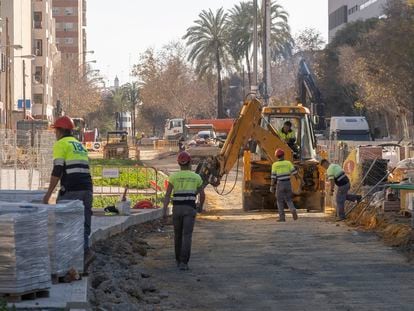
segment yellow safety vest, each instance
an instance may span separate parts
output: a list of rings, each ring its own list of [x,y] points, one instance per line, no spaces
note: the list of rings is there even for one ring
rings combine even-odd
[[[274,162],[272,165],[271,177],[272,179],[276,179],[278,181],[285,181],[290,180],[291,175],[296,174],[297,172],[294,166],[290,161],[286,160],[279,160],[281,161]]]
[[[188,205],[195,206],[197,191],[203,184],[201,177],[197,174],[189,170],[183,170],[174,173],[170,175],[169,179],[169,183],[173,186],[173,196],[172,200],[174,205]]]
[[[71,191],[92,190],[92,183],[89,165],[88,153],[84,146],[77,139],[72,136],[66,136],[54,143],[53,150],[53,162],[54,166],[63,166],[61,181],[61,184],[66,191]]]
[[[294,131],[292,130],[291,130],[287,133],[286,133],[281,130],[279,131],[278,132],[279,137],[286,141],[289,141],[291,139],[296,139],[296,135]]]

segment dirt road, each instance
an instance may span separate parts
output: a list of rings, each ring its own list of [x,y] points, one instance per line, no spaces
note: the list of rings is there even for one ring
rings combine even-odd
[[[211,212],[198,218],[193,239],[194,243],[189,273],[177,271],[173,253],[172,226],[167,226],[166,232],[150,234],[146,239],[152,247],[144,261],[145,270],[152,275],[157,288],[169,293],[168,298],[174,307],[168,310],[354,310],[414,310],[414,268],[404,257],[394,250],[383,245],[375,235],[357,232],[343,225],[338,226],[334,223],[328,221],[319,214],[302,214],[300,220],[295,222],[289,217],[287,222],[283,224],[276,223],[275,215],[258,213],[245,214],[240,209],[239,191],[228,197],[219,197],[209,192]]]
[[[414,310],[414,265],[394,249],[385,246],[374,234],[358,232],[342,224],[338,225],[321,214],[301,213],[298,221],[294,222],[289,214],[286,223],[277,223],[275,212],[245,213],[241,210],[240,183],[228,197],[217,196],[212,189],[208,189],[208,212],[198,217],[193,238],[193,250],[190,262],[190,271],[178,271],[173,252],[173,229],[171,225],[145,232],[139,236],[133,228],[123,235],[103,244],[101,262],[109,262],[106,269],[99,262],[94,265],[101,270],[113,271],[103,279],[111,279],[96,296],[96,300],[112,290],[121,290],[129,293],[117,293],[113,299],[115,303],[124,302],[127,296],[134,303],[114,305],[99,310],[293,310],[319,311],[326,310]],[[177,169],[173,161],[166,159],[153,163],[170,172]],[[149,244],[144,258],[134,252],[134,247]],[[123,274],[117,273],[121,266]],[[125,279],[129,284],[123,284]]]

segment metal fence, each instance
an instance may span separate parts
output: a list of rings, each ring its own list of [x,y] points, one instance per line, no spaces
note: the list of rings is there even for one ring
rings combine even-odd
[[[94,208],[103,208],[107,206],[113,205],[120,200],[127,187],[128,189],[127,196],[133,205],[138,202],[144,200],[149,200],[155,205],[160,205],[165,190],[167,177],[156,169],[151,167],[137,166],[94,165],[91,165],[91,171],[94,188]]]
[[[33,131],[7,130],[0,130],[0,189],[9,189],[36,190],[46,188],[49,181],[53,159],[52,150],[55,139],[54,133],[50,131]]]

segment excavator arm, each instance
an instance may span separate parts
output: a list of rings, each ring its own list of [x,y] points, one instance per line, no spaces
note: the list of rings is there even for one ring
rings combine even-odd
[[[216,157],[205,160],[197,169],[197,171],[203,179],[206,185],[209,183],[215,186],[219,184],[222,177],[229,173],[239,159],[240,152],[251,139],[255,140],[264,152],[269,161],[273,162],[277,160],[274,155],[275,150],[279,148],[285,150],[285,158],[292,161],[293,157],[291,148],[278,135],[275,129],[269,123],[266,129],[261,126],[262,120],[262,107],[260,101],[255,98],[250,98],[244,103],[239,116],[235,122],[221,150],[220,154]]]
[[[326,130],[325,117],[325,105],[322,98],[322,95],[318,87],[309,67],[303,58],[299,63],[298,80],[298,90],[299,96],[301,103],[307,106],[307,96],[310,100],[310,108],[312,115],[316,115],[318,117],[318,121],[315,125],[316,130]]]

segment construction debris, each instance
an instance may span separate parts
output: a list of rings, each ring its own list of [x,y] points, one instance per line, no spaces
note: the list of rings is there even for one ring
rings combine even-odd
[[[159,232],[163,230],[163,224],[160,220],[149,223],[143,224],[130,228],[121,234],[104,241],[98,242],[94,247],[96,255],[96,259],[91,265],[89,270],[91,277],[91,286],[88,295],[91,304],[94,308],[108,310],[153,310],[154,305],[159,307],[168,305],[170,309],[174,307],[168,301],[168,294],[159,290],[152,281],[152,276],[147,273],[142,267],[144,258],[147,254],[147,250],[151,248],[144,240],[146,233],[155,232]]]
[[[379,209],[372,206],[368,206],[364,203],[361,203],[349,214],[347,223],[352,226],[360,227],[359,228],[376,232],[383,239],[386,244],[393,247],[397,247],[406,253],[411,258],[414,254],[414,235],[410,225],[410,219],[393,212],[391,213],[384,213]]]

